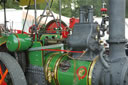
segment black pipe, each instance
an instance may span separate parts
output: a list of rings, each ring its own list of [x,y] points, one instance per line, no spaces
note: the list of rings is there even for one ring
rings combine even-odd
[[[35,13],[34,11],[35,17],[35,24],[34,29],[36,37],[35,35],[35,41],[37,41],[37,26],[38,28],[37,23],[37,4],[36,0],[34,0],[34,7]],[[32,27],[32,29],[33,29],[33,28]]]
[[[87,20],[85,8],[86,7],[82,6],[80,8],[80,15],[79,20],[80,18],[80,23],[84,23],[88,21]]]
[[[59,0],[59,25],[60,23],[59,27],[61,28],[61,0]]]
[[[27,19],[30,6],[31,0],[29,0],[29,2],[28,6],[27,11],[23,25],[22,31],[22,35],[23,34],[25,26]]]
[[[125,54],[125,50],[124,46],[126,42],[125,37],[125,12],[126,4],[126,0],[110,0],[109,2],[110,6],[109,9],[110,7],[109,16],[110,17],[109,20],[110,24],[108,25],[110,25],[109,34],[110,34],[109,39],[109,45],[110,47],[109,46],[110,51],[108,52],[110,52],[109,56],[111,60],[120,59],[118,58],[126,57]]]
[[[7,27],[6,18],[6,0],[3,1],[4,7],[4,26],[6,31],[7,31]]]
[[[88,21],[89,23],[93,23],[93,7],[91,5],[88,10]]]

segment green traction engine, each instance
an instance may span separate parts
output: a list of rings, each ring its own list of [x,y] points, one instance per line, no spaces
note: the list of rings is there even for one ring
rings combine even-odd
[[[63,37],[63,33],[59,33],[60,29],[57,33],[53,28],[52,31],[54,30],[54,33],[50,33],[44,32],[37,35],[36,32],[33,39],[32,35],[20,33],[22,34],[11,33],[7,35],[7,34],[3,32],[1,33],[0,42],[0,51],[1,49],[0,56],[0,74],[1,76],[0,85],[53,85],[93,85],[95,82],[93,77],[96,64],[101,62],[98,62],[101,57],[102,62],[103,61],[103,65],[107,66],[106,62],[103,57],[105,51],[105,47],[101,45],[100,32],[100,31],[105,30],[105,28],[101,30],[99,26],[96,22],[93,21],[93,9],[91,6],[87,7],[83,5],[80,9],[80,23],[76,24],[73,29],[73,34],[66,38]],[[101,69],[102,63],[98,68]],[[58,28],[56,24],[54,28]],[[100,70],[96,75],[100,74]],[[85,15],[89,15],[85,17],[84,18]],[[48,27],[52,25],[50,23],[50,25]],[[99,79],[99,75],[98,78],[96,79]]]
[[[0,33],[0,85],[128,85],[128,59],[126,56],[124,47],[126,42],[124,35],[124,31],[125,25],[121,22],[125,21],[125,12],[124,8],[125,4],[125,0],[110,0],[110,9],[111,7],[110,14],[110,38],[108,42],[110,47],[109,49],[104,46],[101,39],[104,35],[107,29],[106,22],[109,18],[105,15],[106,9],[103,8],[101,11],[103,12],[102,21],[101,26],[96,22],[94,22],[93,17],[93,6],[80,6],[80,12],[79,23],[75,24],[71,35],[69,35],[71,30],[65,28],[65,25],[55,21],[50,22],[44,29],[35,30],[36,24],[33,29],[31,29],[33,33],[27,34],[22,33],[18,34],[5,31]],[[119,13],[115,12],[117,11],[122,11]],[[121,5],[120,9],[117,7]],[[122,21],[115,20],[118,19],[123,21]],[[68,34],[65,37],[64,34]],[[61,26],[56,25],[60,24]],[[64,32],[66,29],[66,33]]]

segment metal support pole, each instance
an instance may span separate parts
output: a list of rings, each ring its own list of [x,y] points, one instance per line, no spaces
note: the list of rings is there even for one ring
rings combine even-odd
[[[34,0],[34,4],[35,12],[35,26],[37,23],[36,19],[37,17],[37,13],[36,4],[36,0]]]
[[[54,15],[51,10],[49,4],[51,1],[52,0],[49,0],[49,2],[46,0],[44,1],[48,4],[47,5],[44,10],[43,13],[42,13],[40,18],[37,24],[37,27],[39,25],[42,19],[44,14],[45,14],[46,10],[48,9],[53,17],[53,18],[56,22],[57,27],[59,28],[59,25],[56,20]]]
[[[36,4],[36,0],[34,0],[34,4],[35,12],[35,28],[34,26],[35,34],[35,41],[37,41],[37,20],[36,22],[37,15],[37,11]]]
[[[102,0],[102,8],[105,8],[105,3],[106,5],[105,1],[106,0]]]
[[[59,16],[60,22],[59,20],[60,24],[60,29],[61,27],[61,0],[59,0]]]
[[[6,20],[6,0],[4,0],[4,4],[3,2],[4,6],[4,24],[6,25],[4,25],[6,32],[7,30],[6,26],[7,28]]]

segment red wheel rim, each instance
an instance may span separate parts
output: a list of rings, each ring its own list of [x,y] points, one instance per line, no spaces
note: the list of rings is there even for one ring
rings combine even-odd
[[[56,33],[56,30],[53,28],[58,28],[59,25],[60,27],[60,24],[58,20],[57,19],[57,23],[56,25],[56,21],[54,20],[50,21],[46,26],[46,33]],[[61,34],[63,38],[67,38],[69,33],[67,29],[67,25],[62,21],[61,20],[61,26],[62,30],[61,28]],[[57,25],[58,24],[58,26]]]

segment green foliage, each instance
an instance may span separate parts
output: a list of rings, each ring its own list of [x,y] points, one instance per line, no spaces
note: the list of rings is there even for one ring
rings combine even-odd
[[[102,6],[102,0],[74,0],[74,2],[76,2],[78,6],[74,8],[76,9],[72,12],[74,12],[73,15],[73,16],[78,17],[79,15],[79,10],[80,6],[91,6],[91,4],[94,8],[94,15],[97,16],[101,16],[101,14],[100,10]]]
[[[62,15],[70,17],[78,17],[79,15],[79,7],[83,5],[93,5],[94,7],[94,15],[97,16],[101,16],[100,8],[102,7],[102,0],[61,0],[62,2]],[[19,5],[17,5],[19,4],[13,1],[15,0],[7,0],[6,6],[7,8],[11,8],[20,9]],[[59,0],[52,0],[54,1],[51,10],[52,8],[52,11],[56,12],[54,13],[59,13]],[[42,9],[43,10],[45,8],[46,4],[39,4],[41,5],[37,5],[37,9]],[[126,9],[128,9],[128,0],[126,0],[126,5],[127,3],[126,8]],[[126,11],[126,17],[128,17],[128,10],[127,10]],[[3,3],[1,6],[0,4],[0,9],[3,8]],[[107,2],[107,9],[108,7],[108,0],[104,0]],[[71,4],[74,4],[74,8],[73,10]],[[33,6],[29,7],[32,9],[35,7]]]
[[[72,12],[71,14],[72,9],[71,8],[71,4],[72,0],[62,0],[62,6],[61,11],[62,9],[62,15],[70,17],[72,17]],[[51,8],[54,12],[59,13],[59,0],[55,0],[53,3],[52,8]]]
[[[0,9],[2,9],[2,6],[0,4]]]
[[[20,8],[17,2],[14,2],[14,0],[7,0],[6,7],[7,8],[12,8],[19,9]],[[3,3],[2,6],[3,8]]]

